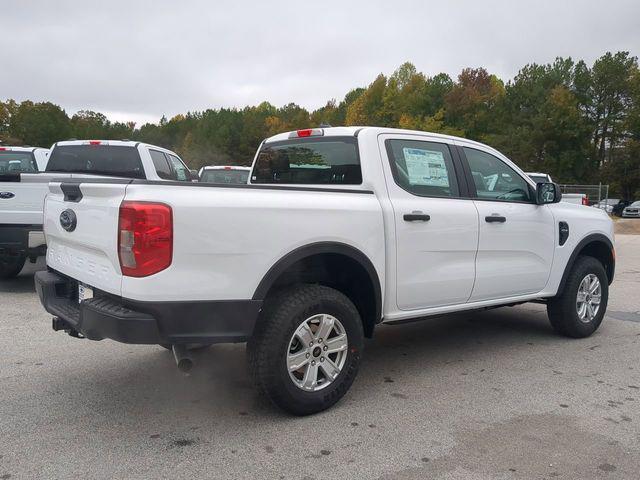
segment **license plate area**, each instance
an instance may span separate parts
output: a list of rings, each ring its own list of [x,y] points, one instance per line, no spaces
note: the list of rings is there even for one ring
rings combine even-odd
[[[82,303],[82,301],[91,299],[94,297],[94,293],[93,288],[90,287],[80,283],[78,283],[78,303]]]

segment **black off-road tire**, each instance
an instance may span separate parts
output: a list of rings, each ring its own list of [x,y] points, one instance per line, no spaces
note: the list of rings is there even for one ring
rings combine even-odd
[[[11,279],[16,277],[20,273],[24,266],[26,260],[26,256],[20,255],[15,256],[0,256],[0,279]]]
[[[553,328],[562,335],[574,338],[584,338],[593,334],[601,324],[606,311],[608,299],[608,278],[601,262],[591,256],[579,256],[575,261],[565,283],[563,291],[548,301],[547,306],[548,317]],[[597,275],[601,288],[601,296],[600,307],[594,318],[587,322],[580,320],[577,312],[576,305],[578,290],[582,280],[589,274]]]
[[[364,340],[362,321],[354,304],[341,292],[325,286],[302,284],[287,288],[267,299],[253,334],[247,345],[248,362],[250,371],[257,387],[277,406],[290,413],[297,415],[309,415],[325,410],[332,406],[344,396],[354,381],[360,364]],[[347,335],[348,345],[346,360],[341,372],[329,385],[319,391],[305,391],[295,385],[289,374],[286,362],[290,340],[301,323],[313,316],[322,313],[331,315],[340,321]]]

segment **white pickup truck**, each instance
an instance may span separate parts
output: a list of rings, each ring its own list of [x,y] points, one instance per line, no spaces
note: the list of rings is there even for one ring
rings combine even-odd
[[[98,176],[112,176],[141,179],[191,181],[194,175],[174,152],[155,146],[132,141],[96,140],[74,140],[57,142],[50,151],[45,149],[28,149],[30,154],[38,164],[38,169],[18,169],[9,164],[7,173],[0,171],[0,279],[15,277],[21,270],[27,257],[33,261],[46,251],[45,239],[42,231],[44,198],[49,192],[49,181],[60,178],[82,178]],[[5,157],[9,159],[9,153],[15,156],[16,148],[5,150],[0,148],[0,168]],[[39,159],[46,153],[48,162]]]
[[[16,188],[15,182],[19,182],[21,174],[34,174],[45,170],[50,153],[49,149],[34,147],[12,146],[0,146],[0,279],[12,277],[18,274],[22,267],[28,253],[33,258],[41,253],[44,237],[42,230],[42,208],[39,216],[33,217],[25,200],[25,196],[31,194],[34,189],[43,188],[48,190],[48,184],[32,185],[28,187]]]
[[[78,180],[51,183],[45,206],[48,271],[36,273],[36,288],[43,306],[54,316],[53,328],[93,340],[110,339],[126,343],[171,345],[179,367],[186,369],[192,364],[188,347],[225,342],[248,342],[249,365],[257,386],[277,405],[295,414],[310,414],[330,407],[346,393],[356,376],[362,355],[364,337],[371,337],[378,323],[394,324],[454,312],[545,300],[551,325],[564,336],[585,337],[596,331],[604,316],[615,265],[613,223],[603,211],[562,203],[557,184],[536,184],[497,150],[473,141],[425,132],[368,127],[338,127],[300,130],[271,137],[259,145],[249,185],[184,184],[140,179]]]

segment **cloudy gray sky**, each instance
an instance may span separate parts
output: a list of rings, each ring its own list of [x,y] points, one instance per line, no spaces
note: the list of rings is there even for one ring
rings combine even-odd
[[[1,23],[0,72],[0,98],[50,100],[72,113],[80,109],[98,110],[117,120],[156,121],[162,116],[209,108],[253,105],[265,100],[279,106],[292,101],[313,110],[332,98],[340,100],[349,89],[369,84],[379,72],[389,74],[407,59],[428,75],[444,71],[455,77],[462,68],[482,66],[508,80],[527,62],[550,62],[557,56],[569,56],[591,62],[606,51],[628,50],[635,55],[640,54],[640,0],[548,0],[328,1],[180,1],[90,0],[64,1],[0,0]]]

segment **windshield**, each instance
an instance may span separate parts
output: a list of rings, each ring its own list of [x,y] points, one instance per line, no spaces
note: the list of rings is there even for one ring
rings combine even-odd
[[[543,175],[529,175],[529,176],[534,182],[539,183],[545,183],[549,182],[549,178],[547,176]]]
[[[362,177],[357,145],[357,140],[353,137],[326,137],[310,139],[298,139],[264,144],[255,163],[252,179],[252,183],[303,184],[362,184]]]
[[[640,201],[636,201],[634,202],[630,205],[628,206],[633,207],[640,207]]]
[[[200,181],[208,183],[229,184],[245,184],[247,183],[250,171],[249,170],[217,169],[208,169],[203,172]]]
[[[130,178],[145,178],[143,167],[137,149],[132,146],[86,145],[64,145],[55,147],[52,152],[46,170],[48,172],[84,173],[99,175],[116,176]]]
[[[0,174],[13,173],[30,173],[38,171],[32,152],[0,151]]]

